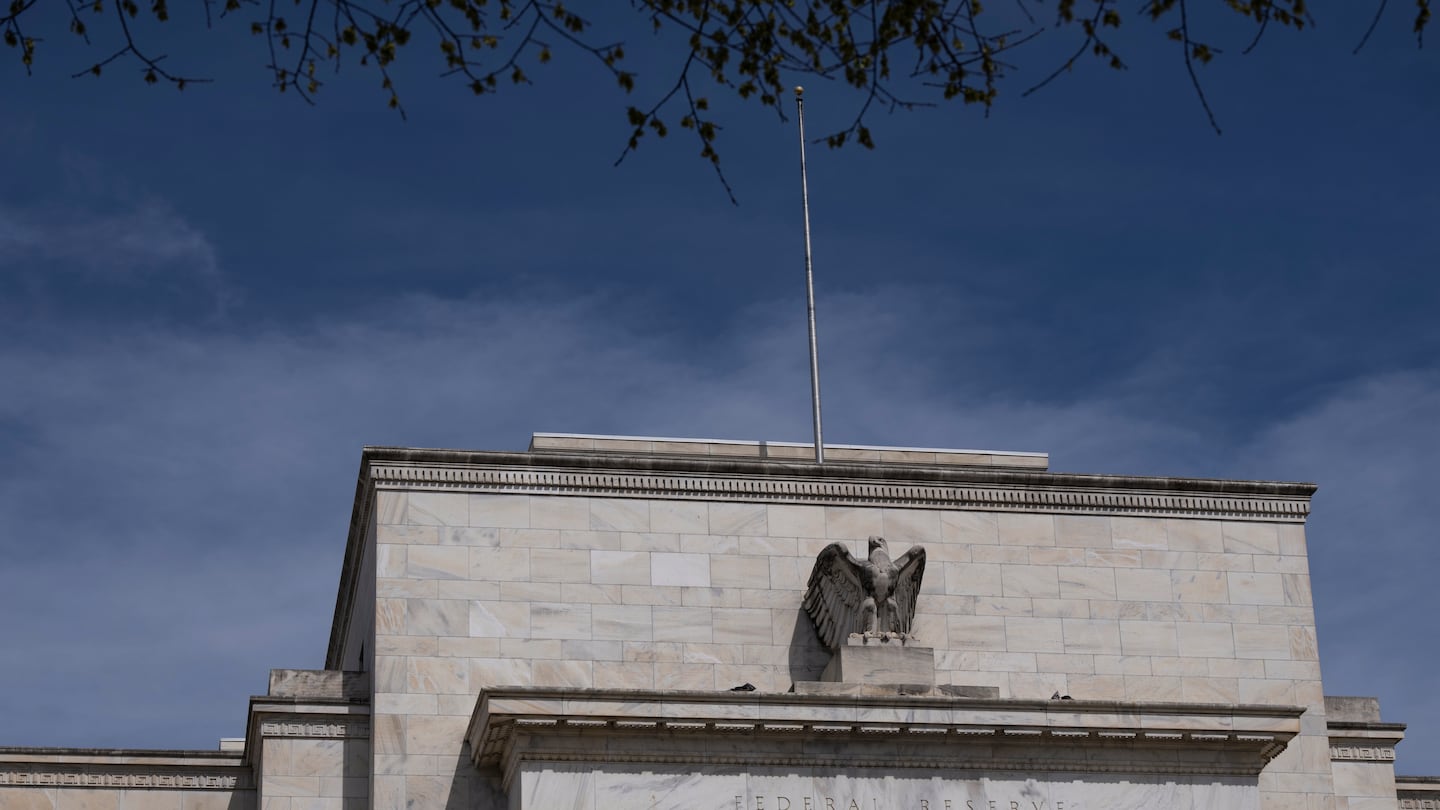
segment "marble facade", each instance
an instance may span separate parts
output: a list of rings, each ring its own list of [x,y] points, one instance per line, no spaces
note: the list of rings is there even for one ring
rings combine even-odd
[[[814,465],[804,445],[536,434],[526,453],[369,448],[364,451],[324,672],[273,671],[268,695],[251,698],[247,735],[218,752],[84,752],[56,749],[0,749],[0,808],[291,810],[609,808],[723,808],[727,810],[1117,810],[1142,807],[1277,810],[1378,810],[1437,801],[1440,781],[1394,776],[1392,755],[1405,727],[1382,721],[1372,700],[1324,696],[1304,540],[1311,484],[1052,474],[1044,454],[827,446],[827,464]],[[924,544],[929,557],[913,628],[934,666],[906,689],[865,682],[867,667],[846,665],[860,683],[830,683],[830,659],[799,603],[817,553],[838,540],[860,554],[869,535],[884,535],[895,549]]]

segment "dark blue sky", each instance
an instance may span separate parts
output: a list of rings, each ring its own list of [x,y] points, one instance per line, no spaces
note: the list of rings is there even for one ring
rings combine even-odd
[[[0,744],[203,747],[241,732],[246,696],[263,690],[267,668],[320,666],[362,444],[520,449],[532,430],[803,440],[809,435],[795,130],[753,106],[719,99],[723,164],[741,204],[734,207],[682,132],[612,165],[628,135],[623,108],[661,93],[677,56],[633,32],[640,89],[632,100],[574,55],[532,71],[539,84],[476,100],[460,85],[435,80],[418,50],[400,75],[408,122],[387,110],[375,76],[349,67],[312,108],[268,88],[261,49],[235,26],[186,44],[186,19],[156,32],[174,62],[220,80],[179,93],[117,68],[100,80],[67,78],[90,57],[55,38],[27,80],[16,63],[0,63],[0,407],[0,611],[9,654],[0,673]],[[1171,44],[1141,21],[1126,24],[1128,73],[1087,62],[1031,98],[1018,96],[1065,48],[1053,37],[1017,63],[990,117],[961,104],[873,118],[878,149],[811,150],[811,184],[827,438],[840,442],[1050,451],[1054,470],[1318,481],[1310,547],[1327,692],[1380,695],[1387,719],[1412,723],[1399,770],[1440,773],[1440,701],[1433,696],[1430,579],[1440,560],[1430,506],[1440,443],[1440,333],[1431,314],[1440,298],[1436,142],[1440,127],[1440,61],[1415,45],[1402,9],[1393,9],[1365,51],[1349,53],[1370,12],[1359,4],[1304,34],[1277,31],[1249,57],[1232,48],[1201,74],[1225,135],[1210,130]],[[816,134],[847,125],[858,100],[832,84],[807,82],[807,127]]]

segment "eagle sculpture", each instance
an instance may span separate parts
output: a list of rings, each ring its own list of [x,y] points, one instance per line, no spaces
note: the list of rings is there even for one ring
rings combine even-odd
[[[844,645],[852,634],[909,639],[927,554],[922,546],[915,546],[895,560],[890,559],[887,541],[883,537],[871,536],[868,540],[868,560],[857,559],[842,543],[833,543],[824,548],[817,557],[803,600],[803,607],[812,620],[822,644],[833,651]]]

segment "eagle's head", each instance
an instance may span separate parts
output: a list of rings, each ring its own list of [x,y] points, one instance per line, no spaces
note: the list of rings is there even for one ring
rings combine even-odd
[[[888,544],[884,537],[878,536],[870,536],[868,539],[868,554],[873,555],[877,549],[884,551],[888,556]]]

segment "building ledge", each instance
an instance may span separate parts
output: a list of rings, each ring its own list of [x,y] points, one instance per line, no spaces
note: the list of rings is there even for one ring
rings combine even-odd
[[[267,695],[251,697],[247,717],[247,730],[243,752],[244,761],[259,769],[262,743],[265,738],[352,739],[369,739],[371,734],[370,704],[354,698],[311,698]]]
[[[822,695],[514,688],[484,691],[479,697],[466,737],[476,766],[499,769],[507,788],[526,761],[765,766],[916,768],[987,771],[1029,771],[1146,774],[1197,773],[1234,776],[1254,776],[1299,733],[1302,707],[1237,705],[1045,701],[898,696],[839,697]]]
[[[731,455],[672,455],[637,452],[593,452],[556,450],[525,452],[366,446],[362,452],[362,477],[380,482],[392,480],[414,484],[453,482],[456,488],[465,488],[468,471],[501,468],[555,472],[566,470],[589,474],[608,471],[640,475],[666,473],[682,475],[757,477],[899,484],[914,483],[934,486],[958,484],[1039,487],[1062,489],[1244,498],[1284,498],[1298,502],[1284,513],[1302,516],[1308,511],[1308,500],[1316,490],[1314,483],[1095,474],[1057,473],[1038,468],[1006,469],[999,466],[927,465],[904,463],[868,463],[838,460],[819,465],[809,458],[785,459]],[[410,475],[398,475],[403,468],[412,471]]]
[[[210,790],[228,791],[254,789],[252,772],[237,751],[10,747],[0,749],[0,787],[51,787]]]
[[[1437,810],[1440,806],[1440,776],[1402,776],[1396,775],[1395,780],[1398,810]]]
[[[1396,757],[1395,748],[1404,738],[1405,724],[1362,720],[1328,720],[1327,731],[1331,762],[1366,762],[1392,764]]]

